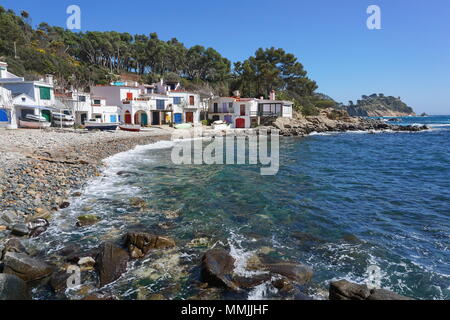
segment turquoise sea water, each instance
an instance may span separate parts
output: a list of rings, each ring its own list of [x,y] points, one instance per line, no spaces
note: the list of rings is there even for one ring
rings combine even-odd
[[[343,278],[362,283],[367,279],[367,267],[375,264],[381,268],[381,285],[400,294],[422,299],[450,299],[450,117],[410,117],[401,119],[401,124],[430,124],[433,130],[417,133],[339,133],[317,134],[302,138],[282,138],[280,150],[280,172],[275,176],[261,176],[258,167],[246,165],[176,166],[170,160],[172,142],[162,142],[109,158],[105,177],[92,182],[71,207],[60,212],[61,218],[39,239],[33,240],[35,245],[50,254],[73,242],[84,248],[96,247],[104,240],[120,241],[120,237],[129,229],[146,230],[175,237],[180,249],[156,254],[143,261],[134,263],[123,277],[109,288],[123,299],[135,299],[142,288],[150,292],[163,293],[168,299],[185,299],[199,293],[194,284],[198,279],[200,259],[205,248],[187,246],[193,239],[207,238],[210,243],[229,248],[236,259],[236,270],[244,275],[243,264],[254,253],[264,253],[268,259],[305,263],[313,267],[315,274],[308,294],[325,299],[329,281]],[[105,219],[95,226],[84,229],[75,228],[76,217],[88,210]],[[267,283],[249,292],[232,298],[280,298]],[[140,211],[128,205],[131,196],[141,197],[149,203],[149,209]],[[116,176],[120,169],[135,172],[140,176]],[[218,298],[230,297],[223,293]]]

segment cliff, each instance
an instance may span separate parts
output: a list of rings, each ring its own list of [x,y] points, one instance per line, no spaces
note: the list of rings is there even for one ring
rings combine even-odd
[[[373,94],[369,96],[362,96],[362,100],[358,100],[355,105],[351,100],[348,106],[341,106],[340,108],[348,112],[350,116],[367,116],[371,117],[384,116],[404,116],[415,115],[414,110],[401,100],[400,97],[396,98],[391,96],[385,96],[382,94]]]

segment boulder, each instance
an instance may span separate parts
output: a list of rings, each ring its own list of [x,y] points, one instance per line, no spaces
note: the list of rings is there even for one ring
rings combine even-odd
[[[49,285],[52,290],[56,293],[60,293],[64,292],[67,288],[67,281],[70,275],[70,274],[66,273],[68,272],[64,270],[63,271],[59,271],[53,274],[51,278],[50,277]]]
[[[280,275],[301,285],[302,285],[310,281],[313,276],[313,272],[311,268],[307,266],[302,264],[286,263],[277,263],[275,264],[271,264],[266,266],[266,270],[273,274]]]
[[[144,257],[150,250],[155,249],[162,249],[171,248],[176,246],[175,241],[169,237],[159,236],[141,232],[131,232],[126,235],[125,245],[127,246],[131,256],[133,259],[140,258]]]
[[[366,285],[361,285],[349,282],[345,280],[339,280],[341,281],[332,282],[330,283],[329,296],[329,300],[366,300],[370,295],[370,291]]]
[[[400,295],[388,290],[382,289],[376,289],[372,290],[370,295],[367,300],[415,300],[412,298]]]
[[[127,267],[127,263],[129,259],[129,255],[127,251],[120,247],[110,242],[105,242],[101,247],[100,252],[95,260],[97,261],[95,266],[99,276],[100,284],[100,288],[116,280],[126,271]]]
[[[202,258],[201,269],[201,274],[203,282],[207,282],[210,286],[224,287],[230,289],[234,291],[239,291],[238,287],[232,280],[232,275],[233,275],[235,259],[226,251],[222,249],[214,249],[206,252]]]
[[[365,285],[356,284],[345,280],[339,280],[341,281],[332,282],[330,283],[329,296],[329,300],[414,300],[414,299],[396,294],[396,293],[383,289],[370,289]]]
[[[25,236],[29,234],[29,230],[25,224],[16,224],[11,227],[11,233],[14,235],[21,237],[21,236]]]
[[[53,268],[46,263],[40,260],[31,257],[26,254],[22,253],[11,252],[7,252],[4,257],[4,273],[8,274],[12,274],[17,276],[23,280],[27,282],[33,281],[40,280],[49,276],[53,273]]]
[[[6,242],[2,252],[0,254],[0,260],[3,260],[4,256],[9,252],[23,253],[27,254],[27,252],[25,248],[22,244],[20,240],[16,238],[11,238],[13,239],[10,239]]]
[[[30,300],[31,298],[27,285],[23,280],[14,275],[6,274],[0,274],[0,301],[9,300]]]
[[[147,202],[141,198],[137,197],[134,197],[129,199],[129,204],[134,207],[142,208],[146,208],[147,206]]]

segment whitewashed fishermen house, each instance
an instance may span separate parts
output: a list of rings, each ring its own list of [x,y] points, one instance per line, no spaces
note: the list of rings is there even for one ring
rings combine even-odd
[[[4,62],[0,62],[0,86],[10,91],[12,95],[14,108],[14,119],[10,120],[17,123],[20,118],[25,118],[28,114],[44,116],[49,122],[51,119],[51,111],[55,110],[56,104],[54,92],[53,76],[48,74],[45,78],[38,81],[26,81],[23,77],[19,77],[11,73],[7,69],[8,65]]]
[[[262,97],[258,99],[254,98],[242,98],[237,90],[232,97],[214,97],[209,100],[208,117],[211,121],[223,121],[231,125],[232,128],[250,128],[259,125],[264,118],[271,117],[278,117],[293,118],[293,102],[280,100],[276,100],[275,91],[271,92],[269,99],[265,99]]]
[[[200,114],[202,107],[199,95],[179,89],[179,84],[167,84],[162,81],[160,83],[152,85],[141,85],[137,83],[129,82],[114,83],[108,86],[95,86],[91,87],[91,95],[105,97],[107,105],[119,106],[119,121],[126,124],[137,124],[142,126],[153,125],[188,123],[196,124],[200,122]]]

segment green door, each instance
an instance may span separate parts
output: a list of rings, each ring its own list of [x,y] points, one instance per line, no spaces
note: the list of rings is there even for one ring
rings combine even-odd
[[[146,113],[141,113],[141,126],[147,126],[148,124],[148,117]]]
[[[51,122],[51,112],[48,110],[42,110],[41,112],[42,116],[46,119],[47,122]]]

